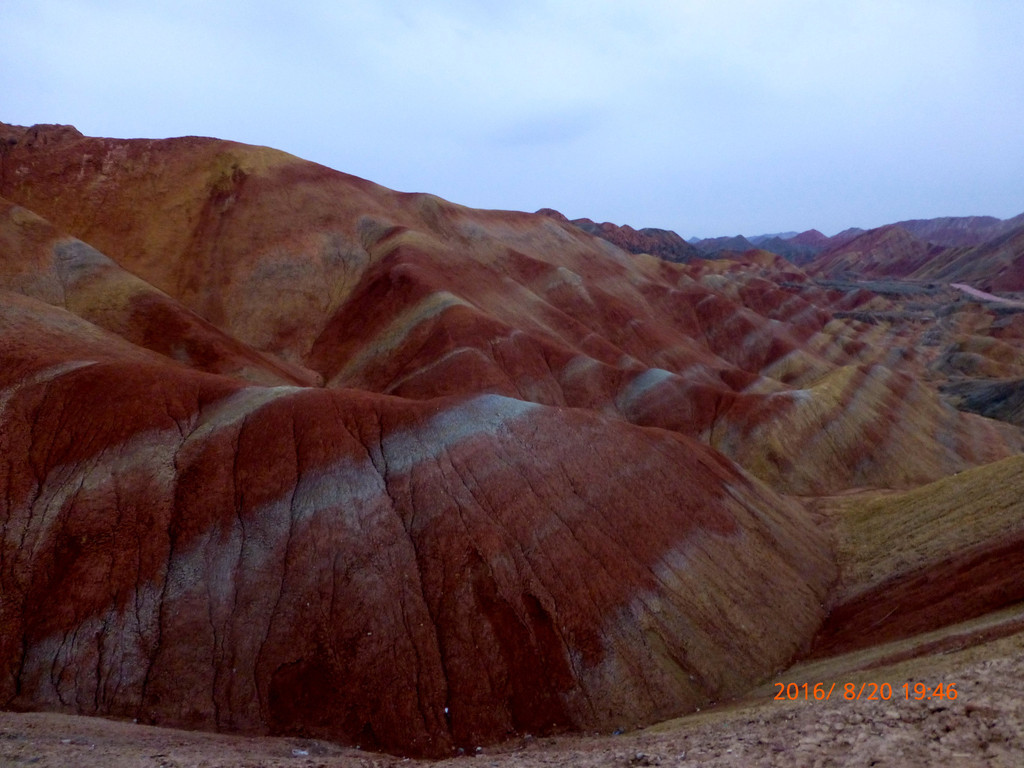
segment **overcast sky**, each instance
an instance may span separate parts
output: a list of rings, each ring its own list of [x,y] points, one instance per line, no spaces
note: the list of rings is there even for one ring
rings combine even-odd
[[[89,136],[140,137],[207,135],[275,147],[400,190],[431,192],[467,206],[527,210],[550,206],[574,217],[674,229],[686,237],[766,233],[815,227],[830,235],[849,226],[871,227],[907,218],[984,214],[1005,218],[1024,212],[1024,3],[1019,0],[515,0],[275,0],[0,0],[0,121],[17,124],[72,123]]]

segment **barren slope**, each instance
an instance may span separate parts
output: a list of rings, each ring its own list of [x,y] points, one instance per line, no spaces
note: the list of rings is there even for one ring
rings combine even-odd
[[[832,597],[833,609],[818,639],[816,654],[834,653],[837,649],[858,648],[939,628],[1024,600],[1024,585],[1018,577],[1024,561],[1024,457],[1019,455],[902,493],[860,494],[824,500],[819,504],[836,522],[840,582]]]
[[[820,283],[775,255],[756,250],[735,259],[678,264],[630,253],[551,216],[467,209],[429,195],[402,194],[272,150],[195,137],[163,141],[91,139],[68,127],[4,128],[0,162],[0,343],[0,615],[0,705],[116,716],[206,729],[310,735],[405,753],[440,755],[521,734],[611,728],[650,722],[743,693],[807,651],[825,619],[837,566],[822,509],[784,494],[829,495],[856,488],[959,488],[954,474],[1020,453],[1021,428],[956,409],[938,389],[964,372],[1022,376],[1020,318],[938,293],[906,297],[869,285]],[[962,594],[967,601],[996,582],[983,573]],[[834,631],[840,648],[854,629]]]
[[[811,273],[828,277],[895,278],[934,283],[963,282],[984,290],[1007,291],[1024,291],[1024,228],[1019,217],[1002,221],[982,218],[977,224],[971,218],[902,223],[874,229],[846,242],[837,236],[837,243],[805,265]]]

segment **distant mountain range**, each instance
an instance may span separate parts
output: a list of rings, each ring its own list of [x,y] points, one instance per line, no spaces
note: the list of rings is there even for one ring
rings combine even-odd
[[[869,230],[850,228],[830,237],[814,229],[798,233],[786,232],[748,237],[740,235],[686,240],[671,230],[648,228],[639,230],[606,222],[599,225],[587,218],[570,221],[556,211],[544,209],[541,213],[558,218],[633,253],[649,253],[670,261],[686,263],[698,258],[719,258],[757,250],[774,253],[814,274],[832,277],[900,278],[968,283],[985,290],[1024,291],[1024,214],[1004,220],[989,216],[948,217],[907,220]]]
[[[942,219],[894,224],[868,231],[848,242],[826,249],[806,265],[808,272],[833,277],[891,277],[925,281],[966,283],[986,291],[1024,291],[1024,215],[1003,221],[976,217],[971,220],[983,222],[977,229],[965,225],[970,219]],[[933,238],[922,238],[921,232],[933,232]],[[958,246],[949,241],[960,241]]]
[[[898,226],[915,236],[935,244],[949,246],[977,246],[986,241],[994,239],[1024,225],[1024,213],[1011,219],[1003,220],[989,216],[951,217],[896,222]]]
[[[569,220],[562,213],[546,207],[536,212],[571,224],[588,233],[599,237],[623,249],[633,253],[649,253],[671,262],[685,263],[702,256],[702,252],[686,241],[674,231],[654,228],[635,229],[628,225],[620,226],[607,222],[599,224],[588,218]]]

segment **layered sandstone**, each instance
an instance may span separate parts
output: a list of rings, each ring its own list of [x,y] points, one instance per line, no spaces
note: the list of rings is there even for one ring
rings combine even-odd
[[[733,259],[680,264],[624,250],[553,216],[469,209],[429,195],[403,194],[269,149],[194,137],[162,141],[94,139],[67,127],[4,128],[0,162],[0,442],[6,461],[0,469],[0,706],[132,716],[148,722],[258,733],[308,734],[401,752],[438,755],[519,734],[646,723],[741,693],[807,650],[824,619],[837,566],[822,519],[797,498],[866,486],[908,488],[1010,456],[1023,446],[1019,427],[953,409],[932,383],[976,354],[983,364],[1011,370],[1021,331],[986,308],[959,307],[928,327],[898,301],[864,287],[817,283],[791,263],[761,250]]]

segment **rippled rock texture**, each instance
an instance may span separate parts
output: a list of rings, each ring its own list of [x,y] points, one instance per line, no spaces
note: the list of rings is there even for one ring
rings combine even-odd
[[[906,488],[1014,454],[1022,445],[1018,427],[954,410],[924,378],[948,358],[912,351],[925,331],[904,316],[881,326],[876,318],[897,312],[889,299],[868,290],[819,285],[781,258],[756,250],[737,260],[681,264],[629,253],[553,216],[468,209],[429,195],[402,194],[269,149],[195,137],[160,141],[94,139],[62,126],[3,127],[0,177],[0,628],[0,706],[134,717],[146,722],[256,733],[306,734],[410,754],[441,755],[519,734],[632,726],[674,715],[747,690],[809,649],[826,616],[836,565],[829,533],[800,497],[866,486]],[[996,338],[974,313],[948,324],[949,339]]]

